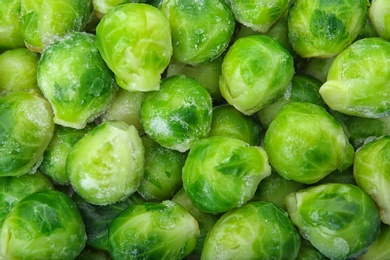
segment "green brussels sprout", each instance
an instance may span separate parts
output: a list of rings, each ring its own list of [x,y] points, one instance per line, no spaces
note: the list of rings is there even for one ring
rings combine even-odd
[[[368,8],[369,4],[368,0],[342,0],[334,1],[312,0],[295,0],[289,10],[288,21],[288,35],[292,46],[298,55],[304,58],[316,57],[323,58],[329,58],[336,55],[356,40],[357,36],[364,27],[368,16]]]
[[[115,203],[128,197],[136,191],[140,183],[144,169],[144,149],[141,138],[138,133],[135,127],[119,121],[108,121],[99,125],[90,131],[79,140],[76,143],[71,149],[67,157],[66,164],[66,171],[71,185],[77,193],[89,203],[99,205],[103,205]]]
[[[146,201],[161,201],[171,199],[182,186],[182,169],[187,155],[178,151],[163,147],[146,135],[141,137],[143,145],[145,149],[145,163],[143,177],[137,191]]]
[[[97,17],[100,19],[109,11],[114,7],[121,4],[132,3],[143,3],[147,1],[145,0],[92,0],[93,7],[95,12],[96,12]]]
[[[281,176],[274,171],[272,171],[271,175],[263,179],[258,186],[255,194],[252,201],[268,201],[273,203],[280,208],[286,210],[285,201],[285,197],[292,192],[298,191],[307,187],[305,184],[295,181],[286,179]]]
[[[167,71],[167,77],[184,74],[185,75],[192,77],[198,81],[208,91],[212,98],[214,102],[222,102],[222,96],[220,92],[219,85],[219,78],[221,74],[221,67],[224,55],[220,55],[219,57],[209,62],[208,62],[194,66],[189,64],[177,63],[172,63],[168,66]]]
[[[372,0],[369,9],[369,18],[372,25],[375,30],[381,38],[388,40],[390,40],[390,21],[389,17],[390,13],[390,2],[386,0]]]
[[[280,209],[270,202],[251,202],[237,209],[225,213],[216,223],[208,234],[205,241],[202,253],[202,259],[264,259],[295,259],[298,253],[300,245],[300,237],[298,232],[285,211]]]
[[[0,49],[6,50],[11,49],[24,47],[25,45],[23,35],[22,36],[21,23],[22,23],[20,10],[21,0],[1,0],[0,11],[1,14],[0,19]]]
[[[220,90],[222,95],[226,100],[230,104],[245,115],[251,115],[281,97],[288,87],[295,71],[293,59],[291,55],[277,40],[265,35],[251,35],[237,39],[230,48],[224,58],[222,65],[222,74],[220,78]]]
[[[159,91],[149,92],[141,103],[140,114],[141,124],[146,134],[152,139],[164,147],[183,152],[187,151],[194,143],[201,139],[206,137],[210,131],[212,119],[212,100],[210,95],[204,87],[199,84],[196,80],[188,76],[182,75],[168,77],[163,79],[161,83],[161,88]]]
[[[230,0],[226,0],[226,1],[236,20],[240,23],[256,31],[263,33],[267,32],[271,26],[275,24],[281,17],[289,7],[290,0]]]
[[[251,146],[247,143],[241,140],[235,138],[223,136],[215,136],[200,140],[192,146],[187,156],[183,170],[183,186],[194,205],[203,211],[215,214],[224,212],[243,205],[253,197],[260,181],[271,174],[271,169],[268,163],[267,155],[262,147],[258,146]]]
[[[160,203],[149,202],[141,205],[132,205],[113,220],[109,230],[109,252],[114,260],[118,259],[122,260],[129,259],[181,259],[191,253],[195,246],[199,235],[199,229],[197,221],[180,205],[170,201],[164,201]]]
[[[90,0],[21,0],[21,30],[25,43],[26,47],[35,52],[39,52],[40,53],[57,39],[65,35],[70,32],[77,31],[83,31],[91,16],[92,12],[92,4]]]
[[[145,92],[137,91],[132,91],[134,92],[129,91],[119,88],[112,103],[101,116],[100,118],[103,122],[108,121],[116,120],[118,121],[122,121],[130,125],[135,126],[138,131],[142,132],[143,130],[140,122],[139,113],[141,103],[144,98],[146,94]]]
[[[53,135],[54,129],[54,125],[52,111],[49,102],[38,95],[33,94],[29,92],[16,92],[0,98],[0,177],[9,176],[20,176],[29,173],[33,173],[41,163],[43,154],[49,143]]]
[[[315,183],[337,169],[342,170],[347,168],[352,165],[354,153],[354,150],[347,137],[341,125],[322,107],[316,104],[301,102],[290,102],[281,109],[265,133],[264,140],[264,148],[268,155],[270,164],[282,177],[307,184]]]
[[[39,170],[46,176],[55,184],[60,185],[69,185],[69,179],[67,175],[65,166],[67,157],[73,145],[87,133],[93,128],[93,125],[88,125],[82,129],[76,129],[65,127],[59,125],[55,128],[53,136],[49,144],[44,153],[42,162],[39,167]]]
[[[305,239],[301,239],[301,243],[298,255],[297,256],[296,260],[328,260],[328,258],[326,257],[313,246],[310,242]]]
[[[335,57],[329,58],[318,58],[314,57],[306,60],[303,65],[300,69],[299,72],[300,74],[304,74],[315,78],[319,80],[323,83],[326,81],[328,72],[331,65]]]
[[[72,200],[75,202],[84,222],[86,231],[87,238],[86,245],[92,248],[100,250],[108,251],[108,240],[109,238],[108,233],[109,227],[113,219],[125,210],[132,205],[137,204],[141,204],[145,202],[135,193],[128,198],[122,201],[113,204],[101,206],[91,204],[87,202],[80,196],[76,193],[73,193]]]
[[[115,6],[103,17],[97,26],[96,31],[97,42],[100,53],[107,64],[115,74],[117,84],[122,88],[131,91],[147,91],[158,90],[161,75],[169,64],[172,54],[172,46],[171,31],[168,19],[161,11],[152,5],[137,3],[128,3]]]
[[[295,101],[300,102],[306,102],[316,104],[322,106],[326,106],[319,92],[322,82],[310,76],[302,74],[295,74],[291,81],[291,89],[285,92],[284,96],[283,96],[274,103],[268,105],[259,111],[257,113],[259,120],[261,124],[264,128],[268,128],[270,123],[274,120],[278,112],[282,107],[288,103]]]
[[[83,32],[72,32],[63,37],[45,49],[38,64],[37,78],[39,87],[52,106],[54,111],[54,122],[60,125],[80,129],[84,128],[86,124],[101,115],[114,99],[116,88],[113,75],[100,55],[96,43],[96,37],[91,34]]]
[[[13,207],[4,222],[1,231],[1,255],[6,259],[73,259],[81,252],[85,245],[86,237],[84,224],[80,214],[72,200],[66,195],[59,191],[51,190],[34,193],[26,197]]]
[[[221,55],[228,46],[235,29],[235,19],[229,8],[223,0],[200,0],[196,1],[180,0],[162,0],[158,8],[168,17],[172,33],[172,37],[173,53],[172,60],[181,63],[196,65],[212,61]]]
[[[390,42],[378,37],[371,37],[359,40],[353,43],[337,56],[330,66],[328,73],[327,80],[321,87],[319,91],[327,105],[333,110],[350,115],[371,118],[377,118],[390,115],[390,107],[388,97],[390,94],[388,79],[390,75]]]
[[[32,91],[41,94],[41,92],[38,86],[36,75],[39,58],[39,55],[30,51],[26,48],[18,48],[14,49],[8,50],[1,54],[0,55],[0,97],[14,92],[25,91]]]
[[[286,207],[291,219],[300,232],[302,236],[306,239],[325,256],[331,259],[352,259],[361,256],[375,240],[379,233],[381,223],[378,211],[374,202],[365,192],[355,185],[349,184],[329,183],[315,186],[290,194],[286,198]]]
[[[368,248],[368,249],[363,256],[358,259],[361,260],[387,260],[389,255],[390,255],[390,225],[382,224],[380,230],[379,236],[377,238]]]
[[[199,227],[200,232],[196,246],[194,250],[191,254],[193,256],[199,258],[203,249],[204,241],[208,233],[216,222],[219,216],[204,212],[199,209],[194,205],[184,189],[183,187],[173,196],[172,201],[182,206],[197,220]]]
[[[222,104],[213,108],[213,113],[212,120],[211,129],[208,136],[227,136],[239,139],[246,142],[251,145],[259,145],[261,137],[262,131],[261,127],[259,123],[255,118],[251,116],[247,116],[243,114],[232,106],[228,104]]]
[[[20,201],[29,195],[38,192],[46,190],[54,190],[53,184],[43,175],[38,171],[33,174],[28,174],[18,177],[1,177],[0,180],[0,230],[5,218],[12,208]]]
[[[353,168],[353,172],[357,185],[368,194],[369,194],[376,203],[379,209],[380,217],[383,223],[390,225],[390,195],[388,192],[390,188],[390,171],[389,173],[390,165],[390,135],[385,135],[365,144],[356,151]]]

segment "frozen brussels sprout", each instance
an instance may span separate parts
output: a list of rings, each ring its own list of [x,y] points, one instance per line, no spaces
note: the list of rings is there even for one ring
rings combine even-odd
[[[148,2],[145,0],[92,0],[93,7],[97,17],[101,19],[104,15],[114,7],[121,4],[132,3],[141,3]]]
[[[54,112],[54,122],[60,125],[80,129],[84,128],[88,122],[92,121],[103,113],[114,99],[116,88],[113,75],[102,58],[97,48],[96,41],[96,37],[92,34],[81,32],[72,32],[63,37],[45,49],[38,64],[38,84],[43,93],[52,105]]]
[[[383,136],[365,144],[356,151],[353,168],[353,172],[357,185],[368,194],[369,194],[376,203],[378,207],[381,219],[383,223],[390,225],[390,196],[389,192],[390,188],[390,137],[389,135]]]
[[[323,58],[329,58],[336,55],[356,40],[357,36],[364,27],[368,16],[368,0],[347,0],[333,1],[311,0],[295,0],[289,10],[288,21],[288,35],[292,46],[298,55],[304,58],[316,57]]]
[[[337,169],[342,170],[347,168],[352,165],[354,153],[354,150],[347,137],[341,125],[322,107],[315,104],[300,102],[291,102],[283,107],[271,123],[264,136],[264,148],[268,155],[270,164],[282,177],[307,184],[315,183]]]
[[[223,59],[223,54],[217,58],[209,62],[208,62],[194,66],[189,64],[177,63],[172,63],[168,66],[167,71],[167,77],[184,74],[185,75],[192,77],[198,81],[210,94],[214,102],[222,102],[222,96],[220,92],[219,85],[219,78],[221,74],[221,67]]]
[[[141,138],[138,133],[135,127],[119,121],[108,121],[99,125],[90,131],[79,140],[76,143],[71,149],[66,160],[66,171],[71,185],[77,193],[89,203],[99,205],[103,205],[115,203],[128,197],[136,191],[140,183],[144,169],[144,149]]]
[[[388,77],[390,77],[390,42],[384,39],[377,37],[371,37],[356,41],[349,46],[337,56],[330,66],[327,77],[327,81],[322,85],[319,91],[327,105],[333,110],[350,115],[371,118],[377,118],[390,115],[390,106],[389,99],[390,91]]]
[[[288,9],[290,0],[226,0],[226,1],[236,20],[240,23],[256,31],[263,33],[267,32],[272,25],[276,23],[285,12]]]
[[[21,91],[32,91],[41,94],[41,92],[38,87],[36,75],[37,71],[38,62],[40,57],[38,54],[32,52],[25,48],[17,48],[15,49],[8,50],[1,54],[0,55],[0,96],[6,95],[10,93]]]
[[[5,219],[1,232],[1,255],[6,259],[75,259],[85,246],[86,236],[84,224],[80,214],[72,200],[66,195],[59,191],[51,190],[34,193],[28,196],[15,205]]]
[[[141,103],[144,98],[146,94],[145,92],[135,91],[129,91],[119,88],[112,103],[100,117],[102,121],[109,121],[113,120],[122,121],[128,124],[136,127],[138,131],[142,132],[143,130],[140,122],[139,113]]]
[[[0,231],[4,220],[12,208],[20,201],[29,195],[38,192],[46,190],[52,190],[54,189],[53,185],[44,175],[37,171],[33,174],[28,174],[18,177],[1,177],[0,180]]]
[[[207,235],[202,253],[202,259],[219,259],[223,260],[230,259],[295,259],[298,253],[300,245],[300,237],[298,232],[285,211],[280,209],[270,202],[252,202],[243,206],[238,209],[232,210],[226,213],[220,218]]]
[[[251,115],[258,111],[267,105],[275,101],[282,96],[289,86],[295,71],[293,59],[291,55],[277,40],[265,35],[250,35],[239,39],[232,44],[224,58],[222,65],[222,74],[220,78],[220,90],[222,95],[226,100],[230,104],[245,115]]]
[[[160,10],[151,5],[139,3],[128,3],[115,6],[103,17],[97,26],[96,30],[96,34],[99,51],[107,64],[115,74],[116,81],[121,88],[131,91],[147,91],[158,90],[161,75],[169,64],[172,54],[172,46],[171,31],[168,19]]]
[[[0,49],[6,50],[11,49],[24,47],[25,46],[21,28],[21,15],[20,10],[21,0],[1,0],[0,11],[1,14],[0,19]]]
[[[9,176],[20,176],[29,173],[33,173],[40,164],[42,160],[42,156],[50,141],[53,135],[54,129],[54,125],[52,111],[49,102],[40,96],[27,92],[16,92],[0,98],[0,177]]]
[[[291,88],[287,90],[283,96],[274,103],[268,105],[262,109],[257,113],[259,120],[264,128],[268,128],[269,124],[274,120],[278,112],[282,107],[288,103],[295,101],[300,102],[306,102],[316,104],[322,106],[326,106],[319,92],[322,82],[310,76],[301,74],[295,74],[291,81]]]
[[[260,181],[271,174],[271,169],[268,163],[267,155],[261,146],[251,146],[247,143],[241,140],[235,138],[223,136],[215,136],[200,140],[192,146],[189,152],[183,168],[183,186],[194,205],[203,211],[215,214],[224,212],[243,205],[253,197]]]
[[[179,0],[162,0],[158,8],[168,17],[172,33],[173,54],[172,61],[188,64],[195,65],[209,62],[218,57],[223,53],[228,46],[231,38],[235,29],[235,19],[229,8],[223,0],[201,0],[197,1]]]
[[[388,40],[390,40],[390,2],[386,0],[372,0],[369,9],[369,18],[371,23],[375,30],[381,38]]]
[[[290,194],[286,198],[286,207],[291,219],[305,239],[309,240],[311,244],[327,257],[331,259],[352,259],[361,256],[375,240],[379,233],[381,223],[378,211],[374,202],[365,192],[355,185],[349,184],[328,183],[315,186]]]
[[[109,230],[109,252],[114,260],[118,259],[122,260],[129,259],[182,259],[191,253],[195,246],[199,235],[199,227],[197,221],[180,205],[170,201],[164,201],[160,203],[149,202],[141,205],[132,205],[113,220]]]
[[[182,169],[187,155],[178,151],[163,147],[151,139],[145,134],[142,138],[142,142],[145,149],[145,163],[143,177],[137,191],[146,201],[161,201],[171,199],[182,186]]]
[[[251,145],[259,145],[262,133],[261,127],[259,123],[255,118],[251,116],[247,116],[243,114],[232,106],[228,104],[222,104],[213,108],[213,113],[212,120],[211,129],[209,133],[209,137],[214,136],[227,136],[239,139],[246,142]]]
[[[205,238],[206,238],[207,234],[211,229],[216,222],[219,217],[220,216],[209,213],[204,212],[199,209],[194,205],[184,189],[185,188],[181,188],[175,195],[172,199],[172,202],[179,204],[185,208],[197,221],[199,226],[200,233],[198,237],[198,241],[194,250],[191,254],[191,256],[200,256],[203,248]]]
[[[368,248],[368,249],[363,256],[358,259],[361,260],[387,260],[389,255],[390,255],[390,225],[382,224],[380,230],[379,236],[377,238]]]
[[[69,185],[69,179],[66,172],[65,166],[67,157],[73,145],[94,127],[91,124],[82,129],[76,129],[65,127],[58,125],[56,127],[52,138],[49,144],[44,153],[42,162],[38,169],[54,183],[58,185]]]
[[[307,187],[308,186],[304,184],[296,181],[286,179],[281,176],[274,171],[272,171],[271,175],[263,179],[258,186],[255,194],[252,200],[255,201],[269,201],[273,203],[277,206],[282,209],[286,209],[285,202],[285,197],[292,192],[295,192]]]
[[[75,202],[84,222],[86,231],[87,238],[86,245],[92,248],[100,250],[108,251],[108,233],[109,227],[113,219],[125,210],[132,205],[136,204],[140,204],[144,203],[144,202],[137,193],[134,194],[128,198],[122,201],[113,204],[101,206],[91,204],[87,202],[80,196],[76,193],[73,193],[72,200]],[[92,260],[91,258],[88,260]]]
[[[212,105],[211,96],[204,87],[194,79],[188,76],[182,75],[168,77],[163,79],[161,83],[161,88],[159,91],[149,92],[141,103],[140,116],[141,124],[146,134],[153,140],[165,147],[182,152],[186,151],[196,142],[201,139],[206,137],[210,131],[212,119]]]
[[[90,0],[21,0],[21,29],[26,47],[35,52],[41,52],[58,38],[63,36],[70,32],[77,31],[83,31],[91,16],[92,12],[92,4]]]

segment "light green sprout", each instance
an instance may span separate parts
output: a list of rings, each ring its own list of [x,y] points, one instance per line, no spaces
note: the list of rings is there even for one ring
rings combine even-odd
[[[292,221],[296,225],[304,239],[309,240],[311,244],[327,257],[331,259],[341,259],[356,258],[364,254],[367,249],[375,240],[379,233],[381,223],[378,211],[374,202],[369,195],[355,185],[349,184],[329,183],[315,186],[290,194],[286,198],[286,207]]]
[[[133,91],[147,91],[158,90],[161,75],[168,65],[171,59],[173,49],[172,48],[171,29],[167,17],[158,9],[152,5],[137,3],[128,3],[115,6],[103,17],[97,26],[96,30],[96,34],[99,51],[109,67],[115,74],[116,81],[121,88]]]
[[[390,40],[390,2],[386,0],[372,0],[369,9],[369,20],[374,28],[375,30],[381,38],[388,40]]]
[[[23,37],[21,29],[21,15],[20,10],[21,0],[2,0],[0,7],[0,14],[1,12],[0,21],[0,50],[7,50],[16,48],[20,48],[25,46]]]
[[[103,205],[115,203],[128,197],[136,191],[140,183],[144,169],[144,148],[140,137],[135,127],[119,121],[108,121],[99,125],[90,131],[78,141],[71,149],[68,155],[66,163],[66,171],[71,185],[77,193],[89,203],[99,205]]]
[[[100,19],[109,11],[114,7],[121,4],[132,3],[141,3],[148,2],[145,0],[92,0],[93,7],[95,12],[95,15]]]
[[[367,250],[363,256],[358,259],[361,260],[387,260],[389,255],[390,255],[390,225],[382,224],[380,229],[380,233],[376,240],[369,246]]]
[[[232,44],[224,58],[222,65],[222,74],[220,78],[220,90],[222,95],[226,100],[230,104],[245,115],[251,115],[281,97],[288,88],[295,71],[292,56],[277,40],[265,35],[250,35],[239,39]]]

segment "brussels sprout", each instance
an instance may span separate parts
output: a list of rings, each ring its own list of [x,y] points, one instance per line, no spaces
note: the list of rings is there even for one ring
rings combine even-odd
[[[130,3],[143,3],[147,1],[145,0],[92,0],[93,7],[95,12],[96,12],[97,17],[101,19],[104,15],[114,7],[121,4]]]
[[[107,64],[115,74],[116,81],[121,88],[133,91],[147,91],[158,90],[162,72],[165,70],[169,63],[172,55],[172,46],[171,31],[167,17],[159,10],[155,7],[147,4],[135,3],[128,3],[115,6],[101,19],[96,29],[96,34],[99,51]]]
[[[174,195],[182,186],[182,169],[187,155],[178,151],[163,147],[151,139],[145,134],[142,138],[142,142],[145,149],[145,164],[143,177],[137,191],[145,200],[152,201],[161,201],[171,199]]]
[[[222,102],[222,96],[220,92],[219,85],[219,78],[221,74],[221,67],[224,55],[222,55],[217,58],[209,62],[202,64],[194,66],[189,64],[177,63],[172,63],[168,66],[167,71],[167,77],[184,74],[185,75],[192,77],[198,81],[208,91],[212,98],[214,102]]]
[[[54,126],[50,104],[46,100],[39,96],[28,92],[16,92],[0,98],[0,177],[7,176],[19,176],[25,174],[34,172],[41,162],[42,156],[50,141],[53,135],[54,130]]]
[[[355,42],[348,47],[336,57],[329,69],[328,73],[327,80],[321,87],[319,91],[327,105],[332,109],[346,114],[363,117],[372,118],[377,118],[390,115],[390,107],[388,97],[390,94],[388,79],[390,76],[390,42],[381,38],[375,37],[361,39]]]
[[[245,115],[251,115],[281,97],[287,89],[294,74],[294,68],[293,59],[289,52],[278,42],[269,36],[263,35],[252,35],[239,38],[229,49],[223,60],[222,67],[222,74],[220,78],[220,90],[222,95],[226,100],[230,104]]]
[[[388,192],[390,188],[390,136],[383,136],[365,144],[357,150],[355,157],[353,168],[353,172],[357,185],[368,194],[369,194],[376,203],[379,209],[380,216],[383,223],[390,225],[390,195]]]
[[[277,22],[285,12],[288,9],[290,0],[249,0],[226,0],[226,1],[236,20],[240,23],[256,31],[263,33],[267,32],[271,26]]]
[[[282,177],[274,171],[272,171],[271,175],[263,179],[258,186],[255,194],[252,200],[255,201],[268,201],[273,203],[280,208],[286,210],[285,203],[285,197],[292,192],[295,192],[307,187],[305,184],[291,180],[288,180]]]
[[[83,221],[77,208],[70,198],[61,192],[52,190],[34,193],[28,196],[15,205],[10,212],[4,222],[1,232],[1,252],[5,259],[74,259],[81,251],[85,247],[86,235]]]
[[[102,121],[109,121],[113,120],[122,121],[130,125],[135,126],[138,131],[142,132],[143,130],[140,122],[139,113],[141,103],[144,98],[146,94],[145,92],[136,91],[132,92],[119,88],[115,96],[114,100],[110,106],[100,117]]]
[[[140,114],[141,124],[146,134],[152,139],[164,147],[183,152],[187,151],[195,142],[207,136],[211,128],[212,116],[212,104],[210,94],[194,79],[188,76],[182,75],[177,75],[162,79],[160,91],[149,92],[141,103]]]
[[[380,229],[380,233],[376,240],[369,246],[367,251],[363,256],[358,259],[360,260],[387,260],[389,255],[390,255],[390,226],[385,224],[382,224]]]
[[[108,251],[108,233],[109,227],[113,219],[116,217],[126,209],[132,205],[137,204],[142,204],[144,201],[136,193],[124,200],[114,204],[102,206],[96,205],[91,204],[87,202],[80,196],[76,193],[72,194],[72,199],[76,204],[79,210],[85,224],[86,231],[87,237],[86,245],[92,248],[100,250]]]
[[[312,0],[295,0],[289,10],[288,21],[288,35],[291,43],[294,49],[301,57],[306,58],[312,57],[327,58],[333,57],[339,53],[346,47],[356,40],[357,36],[364,27],[368,16],[368,0],[340,0],[334,1]]]
[[[113,75],[100,55],[96,45],[96,40],[94,35],[83,32],[72,32],[63,37],[45,49],[38,64],[38,70],[37,74],[39,87],[52,106],[54,111],[54,122],[60,125],[79,129],[85,128],[86,124],[102,114],[114,98],[116,88]]]
[[[315,78],[319,80],[323,83],[326,81],[328,72],[331,65],[335,57],[329,58],[314,58],[316,57],[308,59],[306,61],[301,68],[300,67],[299,73],[308,75]]]
[[[254,117],[244,115],[232,106],[228,104],[223,104],[213,108],[213,115],[212,120],[211,129],[209,133],[209,137],[214,136],[227,136],[239,139],[246,142],[251,145],[259,145],[261,137],[262,131],[261,127],[258,121],[256,121]]]
[[[135,127],[119,121],[108,121],[99,125],[90,131],[85,135],[71,148],[66,161],[66,171],[71,185],[78,194],[91,204],[102,205],[115,203],[128,197],[137,190],[141,180],[144,169],[144,148],[140,137]]]
[[[268,105],[259,111],[257,113],[259,120],[264,128],[268,128],[270,123],[274,120],[279,110],[285,105],[293,101],[302,102],[306,102],[316,104],[322,106],[326,106],[319,92],[322,82],[310,76],[301,74],[295,74],[291,81],[291,89],[289,89],[285,92],[284,96],[279,99],[274,103]]]
[[[342,170],[347,168],[352,165],[354,153],[354,150],[340,124],[322,107],[315,104],[300,102],[290,102],[281,109],[265,133],[264,140],[264,148],[268,155],[270,164],[282,177],[304,183],[309,184],[315,183],[337,169]]]
[[[372,0],[369,9],[369,18],[371,23],[375,30],[381,38],[388,40],[390,40],[390,22],[389,18],[390,12],[390,2],[386,0]]]
[[[301,239],[301,243],[298,255],[297,256],[296,260],[328,260],[328,258],[326,257],[315,248],[310,242],[305,239]]]
[[[188,64],[195,65],[209,62],[218,57],[225,51],[235,30],[235,21],[233,15],[226,4],[224,0],[200,0],[196,1],[180,0],[162,0],[158,8],[168,17],[172,33],[173,55],[172,57],[173,61]]]
[[[63,36],[70,32],[77,31],[83,31],[91,16],[92,12],[92,5],[90,0],[68,0],[64,1],[58,0],[21,0],[21,30],[25,43],[26,47],[35,52],[41,52],[58,38]]]
[[[286,198],[286,207],[291,219],[298,229],[303,237],[311,242],[311,244],[327,257],[333,259],[341,259],[360,257],[374,241],[378,236],[380,228],[380,220],[378,211],[374,202],[365,192],[355,185],[349,184],[328,183],[319,185],[289,194]]]
[[[1,0],[0,11],[1,14],[0,19],[0,49],[8,50],[9,49],[20,48],[25,46],[23,37],[21,29],[21,15],[20,10],[21,0]]]
[[[235,138],[223,136],[215,136],[200,140],[192,146],[189,152],[183,168],[183,186],[194,205],[204,212],[215,213],[221,213],[243,205],[253,197],[260,181],[271,174],[271,169],[268,163],[267,155],[261,146],[251,146],[247,143],[241,140]]]
[[[42,162],[39,167],[39,170],[52,181],[56,184],[61,185],[69,185],[69,179],[66,172],[65,166],[67,157],[73,145],[80,139],[88,132],[93,128],[93,125],[91,124],[82,129],[76,129],[60,126],[56,126],[53,136],[49,144],[44,153]]]
[[[202,253],[202,259],[295,259],[298,253],[300,244],[300,237],[298,232],[288,217],[287,213],[280,209],[270,202],[252,202],[243,206],[238,209],[232,210],[226,213],[220,218],[207,235]]]
[[[194,251],[190,254],[198,259],[201,254],[206,236],[216,222],[219,216],[208,213],[202,211],[197,208],[192,202],[183,188],[181,188],[174,196],[171,201],[179,204],[185,208],[197,221],[199,226],[200,233],[198,237],[198,241],[194,250]]]
[[[50,190],[54,189],[53,184],[43,175],[38,171],[33,174],[28,174],[18,177],[1,177],[0,180],[0,231],[4,220],[12,208],[20,201],[29,195],[38,192],[46,190]]]
[[[41,95],[41,91],[38,87],[36,76],[38,63],[40,56],[37,54],[32,52],[25,48],[18,48],[5,51],[0,56],[0,97],[14,92],[23,91],[33,91]]]
[[[118,259],[122,260],[129,259],[181,259],[188,255],[195,247],[199,233],[199,229],[197,221],[180,205],[170,201],[164,201],[160,203],[149,202],[141,205],[132,205],[113,220],[109,230],[109,252],[114,260]]]

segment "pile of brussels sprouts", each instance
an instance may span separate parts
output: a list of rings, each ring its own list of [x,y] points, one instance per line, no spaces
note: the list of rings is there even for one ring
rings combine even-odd
[[[12,260],[133,259],[301,259],[335,259],[384,260],[390,257],[390,0],[57,0],[2,0],[0,6],[0,259]]]

